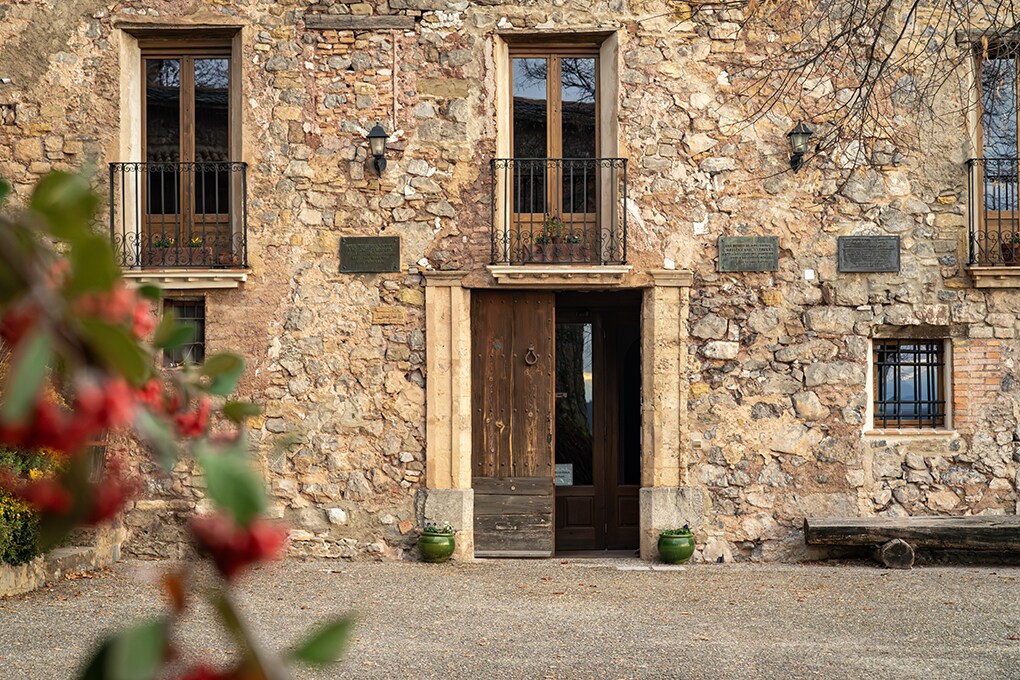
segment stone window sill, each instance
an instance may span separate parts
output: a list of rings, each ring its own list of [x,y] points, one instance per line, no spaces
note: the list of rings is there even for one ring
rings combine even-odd
[[[958,433],[954,430],[940,429],[936,430],[930,429],[880,429],[878,430],[867,430],[863,433],[865,438],[898,438],[902,439],[906,438],[917,439],[945,439],[955,437]]]
[[[247,279],[250,269],[213,269],[205,270],[197,269],[191,270],[168,269],[164,270],[127,270],[123,272],[124,278],[140,284],[154,284],[165,290],[183,290],[226,289],[239,288]]]
[[[502,285],[535,288],[555,288],[588,287],[595,285],[615,286],[621,284],[625,276],[634,269],[629,265],[579,265],[488,265],[487,269],[498,284]]]
[[[1020,267],[1016,266],[969,266],[969,271],[974,280],[975,288],[1020,288]]]

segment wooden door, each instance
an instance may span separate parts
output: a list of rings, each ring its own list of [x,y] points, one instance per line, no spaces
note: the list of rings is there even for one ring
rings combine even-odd
[[[475,496],[475,553],[479,556],[550,556],[553,550],[553,395],[555,298],[553,293],[532,292],[474,291],[472,295],[472,338],[473,368],[472,382],[473,432],[472,470]]]

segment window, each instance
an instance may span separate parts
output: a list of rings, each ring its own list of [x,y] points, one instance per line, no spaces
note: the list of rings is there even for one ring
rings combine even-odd
[[[246,265],[246,167],[240,159],[240,64],[230,38],[146,38],[140,40],[138,120],[139,137],[130,161],[110,164],[110,232],[124,268],[188,268],[207,269],[237,267]]]
[[[874,362],[874,403],[873,422],[875,428],[945,428],[947,424],[945,391],[945,340],[889,339],[876,339],[873,344]]]
[[[163,365],[167,367],[177,367],[187,363],[197,364],[204,361],[205,343],[205,301],[201,299],[186,299],[166,298],[163,303],[164,313],[173,312],[179,322],[192,326],[195,330],[191,341],[180,347],[165,351],[163,357]]]
[[[515,264],[544,263],[623,263],[626,258],[626,213],[623,209],[626,193],[626,160],[609,156],[617,151],[615,123],[617,88],[613,66],[617,43],[615,37],[588,35],[582,36],[517,37],[507,46],[505,75],[499,87],[497,152],[500,157],[493,160],[493,221],[492,262]]]

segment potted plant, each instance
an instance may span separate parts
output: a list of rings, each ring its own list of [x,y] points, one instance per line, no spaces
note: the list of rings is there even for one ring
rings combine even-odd
[[[1002,259],[1005,265],[1016,265],[1020,264],[1020,233],[1012,233],[1014,234],[1004,236],[1004,240],[1000,243],[1000,247]]]
[[[188,264],[199,265],[208,265],[214,263],[213,253],[211,247],[204,247],[204,241],[202,236],[193,236],[188,240],[189,251]]]
[[[450,523],[446,522],[439,524],[432,522],[426,522],[418,541],[418,546],[424,562],[437,563],[445,562],[453,554],[455,547],[454,531]]]
[[[532,248],[532,260],[540,262],[555,262],[557,258],[557,246],[561,240],[562,221],[554,215],[545,215],[541,232],[534,236],[534,242]]]
[[[562,259],[571,262],[587,262],[589,258],[588,244],[584,242],[582,234],[573,232],[563,237],[562,254]]]
[[[178,255],[174,237],[163,233],[152,235],[148,248],[142,251],[142,266],[148,265],[167,266],[177,264]]]
[[[685,524],[682,528],[664,530],[660,534],[658,541],[658,551],[663,562],[670,564],[682,564],[687,562],[693,554],[695,549],[695,541],[689,526]]]

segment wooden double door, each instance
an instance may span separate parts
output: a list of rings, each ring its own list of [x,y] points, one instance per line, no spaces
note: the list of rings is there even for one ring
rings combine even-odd
[[[555,551],[637,548],[638,542],[638,493],[640,486],[640,371],[639,294],[614,293],[558,294],[547,292],[474,291],[472,296],[473,408],[473,485],[475,492],[475,548],[478,556],[549,556]]]

